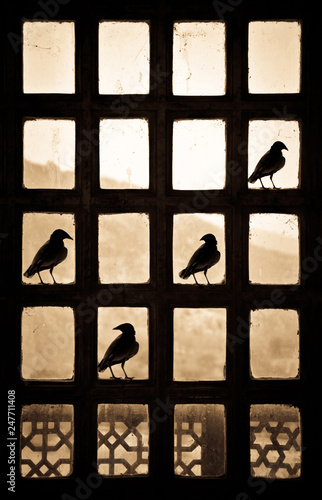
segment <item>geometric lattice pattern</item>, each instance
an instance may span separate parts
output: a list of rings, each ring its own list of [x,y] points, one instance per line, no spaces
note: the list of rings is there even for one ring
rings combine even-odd
[[[299,477],[301,473],[301,445],[300,414],[298,409],[287,405],[272,405],[251,405],[250,420],[251,472],[252,476],[271,478],[277,478],[286,479]]]
[[[72,471],[73,457],[74,424],[73,419],[73,405],[44,405],[34,404],[22,407],[21,424],[21,450],[20,461],[21,475],[30,478],[43,478],[64,477],[70,475]]]
[[[149,437],[149,427],[147,405],[131,404],[98,404],[98,441],[97,456],[98,472],[102,475],[127,475],[148,474]]]
[[[175,474],[186,476],[205,476],[218,477],[225,474],[226,455],[225,444],[225,410],[224,405],[203,405],[183,404],[175,406],[174,433],[174,466]]]

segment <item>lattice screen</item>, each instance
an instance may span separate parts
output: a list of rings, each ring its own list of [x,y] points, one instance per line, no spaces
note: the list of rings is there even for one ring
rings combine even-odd
[[[22,476],[36,478],[40,478],[63,477],[71,474],[73,465],[73,452],[74,430],[73,409],[73,405],[46,405],[34,404],[22,407],[21,424],[21,456],[20,463]]]

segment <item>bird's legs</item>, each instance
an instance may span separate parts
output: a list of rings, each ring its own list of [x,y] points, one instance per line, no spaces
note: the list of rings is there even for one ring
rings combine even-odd
[[[109,378],[118,379],[121,377],[116,377],[113,372],[111,367],[109,364],[109,368],[111,372],[112,376],[112,377]]]
[[[270,179],[273,185],[274,189],[279,189],[281,188],[277,188],[274,183],[273,180],[273,173],[270,177]]]
[[[262,182],[261,178],[259,179],[261,183],[263,189],[269,189],[265,187]]]
[[[56,282],[54,277],[53,274],[53,267],[50,268],[50,273],[53,279],[55,285],[56,284],[58,283]]]
[[[204,272],[204,275],[207,281],[208,285],[212,285],[211,284],[208,279],[207,276],[207,268]]]
[[[135,377],[128,377],[125,371],[124,367],[125,361],[121,364],[121,366],[123,371],[125,375],[125,378],[129,380],[131,380]]]
[[[40,275],[40,273],[38,270],[37,273],[41,282],[41,284],[45,284],[44,283]]]
[[[197,281],[194,273],[193,275],[196,285],[200,286],[198,285],[200,285]]]

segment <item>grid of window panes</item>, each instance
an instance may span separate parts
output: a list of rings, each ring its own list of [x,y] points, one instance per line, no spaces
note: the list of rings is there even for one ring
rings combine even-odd
[[[218,203],[217,210],[204,212],[196,201],[189,210],[174,208],[172,216],[172,284],[185,294],[186,302],[173,307],[173,383],[204,382],[223,383],[227,380],[227,352],[229,303],[209,301],[202,307],[189,299],[227,284],[226,247],[232,228],[228,226],[226,205]],[[226,115],[184,117],[178,112],[172,123],[172,194],[181,194],[186,201],[188,191],[214,193],[228,188],[227,145],[230,141]],[[149,206],[138,212],[134,206],[123,212],[120,206],[98,214],[97,276],[100,284],[113,285],[120,295],[124,286],[149,284],[152,259],[150,241],[152,219]],[[173,57],[172,96],[226,96],[227,86],[226,23],[222,21],[178,21],[173,24]],[[60,380],[72,384],[75,376],[75,311],[69,306],[39,304],[22,310],[22,335],[21,376],[26,381],[48,382]],[[147,116],[123,118],[102,112],[95,141],[99,152],[99,187],[108,196],[114,190],[135,190],[138,201],[150,187],[151,156],[149,148],[150,124]],[[173,450],[173,470],[176,475],[222,477],[227,473],[227,400],[216,404],[188,404],[180,400],[174,402]],[[25,118],[23,125],[23,189],[75,190],[76,153],[76,117],[43,116],[39,118]],[[101,21],[98,26],[98,95],[150,94],[150,21]],[[300,226],[298,213],[288,210],[271,213],[262,208],[249,212],[249,260],[249,283],[257,285],[293,285],[295,291],[300,279]],[[74,428],[73,406],[63,404],[23,405],[21,431],[21,474],[25,477],[53,477],[70,475],[73,469],[73,438],[81,429]],[[25,94],[75,94],[75,27],[73,22],[55,22],[25,21],[23,25],[23,90]],[[146,475],[149,471],[149,413],[145,402],[116,404],[106,399],[97,406],[97,464],[100,475]],[[249,94],[291,94],[300,92],[301,25],[299,21],[249,22]],[[284,478],[298,477],[301,473],[301,411],[295,405],[261,403],[250,406],[250,468],[252,476]],[[249,367],[251,380],[287,380],[300,378],[299,327],[299,310],[280,308],[271,309],[250,304]],[[301,125],[299,119],[256,117],[249,118],[247,156],[249,177],[261,158],[277,140],[285,143],[285,167],[274,175],[276,186],[282,190],[300,188],[300,139]],[[109,298],[102,293],[97,308],[97,363],[116,336],[113,329],[124,323],[133,322],[140,347],[138,355],[127,362],[126,370],[138,381],[149,378],[149,311],[146,303],[134,306],[119,300],[117,308],[109,306]],[[53,270],[58,285],[76,284],[75,214],[49,211],[23,212],[22,271],[26,271],[38,249],[48,240],[55,229],[63,229],[72,237],[64,243],[68,251],[67,259]],[[221,259],[205,276],[201,273],[184,281],[179,275],[206,234],[215,234]],[[264,188],[259,181],[248,185],[250,193],[277,191],[266,176]],[[22,276],[22,283],[40,286],[37,271],[32,277]],[[110,379],[110,372],[96,374],[100,384]],[[41,273],[45,284],[53,283],[48,269]],[[118,377],[124,377],[119,366],[114,368]],[[189,297],[183,288],[192,286]],[[277,58],[283,66],[276,67]]]

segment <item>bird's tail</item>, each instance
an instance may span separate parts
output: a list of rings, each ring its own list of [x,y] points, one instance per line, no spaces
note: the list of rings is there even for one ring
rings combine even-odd
[[[189,268],[187,268],[183,269],[179,274],[179,277],[183,279],[187,279],[191,274],[190,270],[187,269]]]
[[[24,276],[30,278],[28,277],[32,277],[36,272],[36,270],[33,265],[29,266],[29,268],[25,271]]]
[[[257,176],[254,171],[248,179],[248,182],[252,183],[256,182],[257,178]]]
[[[103,358],[98,365],[98,371],[101,372],[105,370],[106,370],[106,367],[107,369],[109,363],[108,362],[105,358]]]

